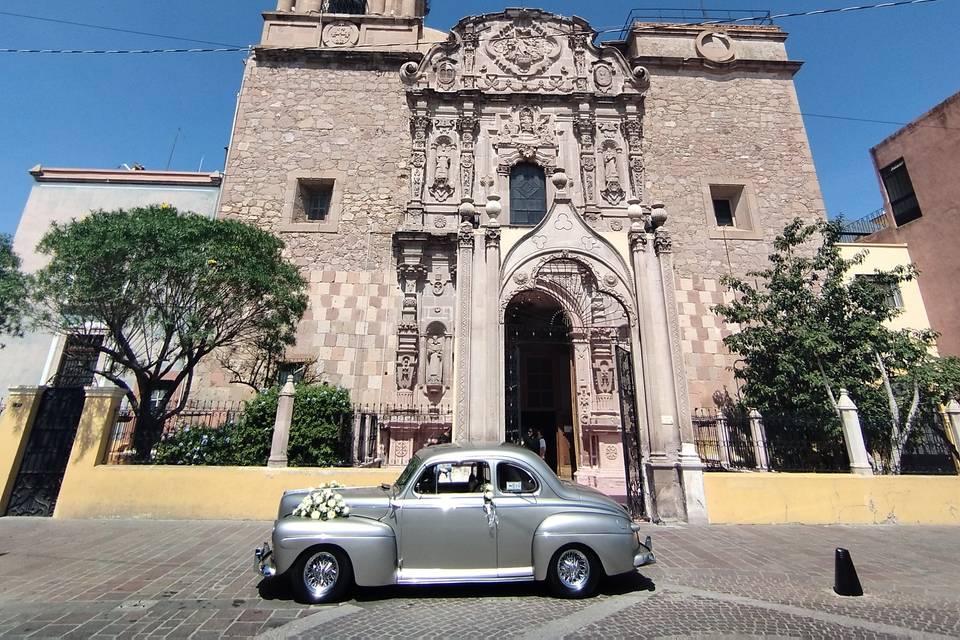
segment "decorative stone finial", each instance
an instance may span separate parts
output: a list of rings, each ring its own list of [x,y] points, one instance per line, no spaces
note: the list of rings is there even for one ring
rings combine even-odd
[[[282,388],[280,392],[280,396],[294,396],[296,392],[294,377],[293,375],[288,375],[286,382]]]
[[[403,64],[400,69],[401,80],[406,83],[414,82],[417,78],[419,70],[419,63],[412,61],[410,61]]]
[[[496,194],[489,194],[485,207],[485,210],[489,218],[489,222],[488,226],[493,227],[499,227],[500,225],[498,218],[502,212],[502,205],[500,196]]]
[[[554,171],[551,180],[557,190],[562,191],[566,189],[569,181],[564,169],[560,167],[554,168]]]
[[[644,228],[643,222],[644,212],[639,198],[634,197],[628,200],[628,207],[627,212],[631,223],[630,232],[643,232]]]
[[[652,206],[650,221],[653,231],[663,226],[667,220],[667,214],[665,204],[661,202],[655,202]]]
[[[461,218],[461,222],[472,223],[476,214],[476,208],[474,205],[473,199],[469,197],[463,197],[458,210]]]

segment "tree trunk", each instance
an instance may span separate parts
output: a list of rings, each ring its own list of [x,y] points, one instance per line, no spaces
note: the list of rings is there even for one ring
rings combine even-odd
[[[150,461],[152,451],[161,439],[164,422],[155,415],[149,401],[141,402],[140,411],[136,418],[133,439],[135,454],[135,460],[142,463]]]

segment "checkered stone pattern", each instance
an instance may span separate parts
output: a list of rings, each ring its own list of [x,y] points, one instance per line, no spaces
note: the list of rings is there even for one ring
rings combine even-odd
[[[735,386],[732,370],[735,359],[723,343],[723,339],[735,332],[736,326],[727,323],[712,310],[714,306],[732,301],[732,293],[723,286],[718,279],[695,276],[688,277],[678,276],[676,280],[676,295],[679,319],[680,338],[688,380],[690,402],[692,407],[716,407],[715,394],[728,393],[735,397]]]
[[[359,272],[317,270],[310,272],[310,306],[298,329],[297,344],[287,356],[316,363],[316,372],[322,380],[351,390],[351,398],[358,403],[392,402],[395,388],[395,360],[397,345],[396,328],[402,297],[393,271]]]

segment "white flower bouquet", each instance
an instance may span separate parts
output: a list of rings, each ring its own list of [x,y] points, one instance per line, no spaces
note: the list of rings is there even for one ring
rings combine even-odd
[[[292,514],[297,517],[309,518],[315,520],[332,520],[336,518],[349,516],[350,510],[341,494],[337,493],[335,490],[344,486],[333,481],[308,490],[307,494]]]

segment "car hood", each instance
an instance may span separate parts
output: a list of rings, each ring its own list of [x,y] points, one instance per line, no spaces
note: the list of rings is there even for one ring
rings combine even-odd
[[[336,490],[344,499],[351,510],[351,515],[380,519],[386,516],[389,511],[390,505],[389,492],[379,487],[365,488],[342,488]],[[307,494],[309,489],[298,490],[285,492],[281,500],[278,517],[282,518],[290,514],[300,503]]]

